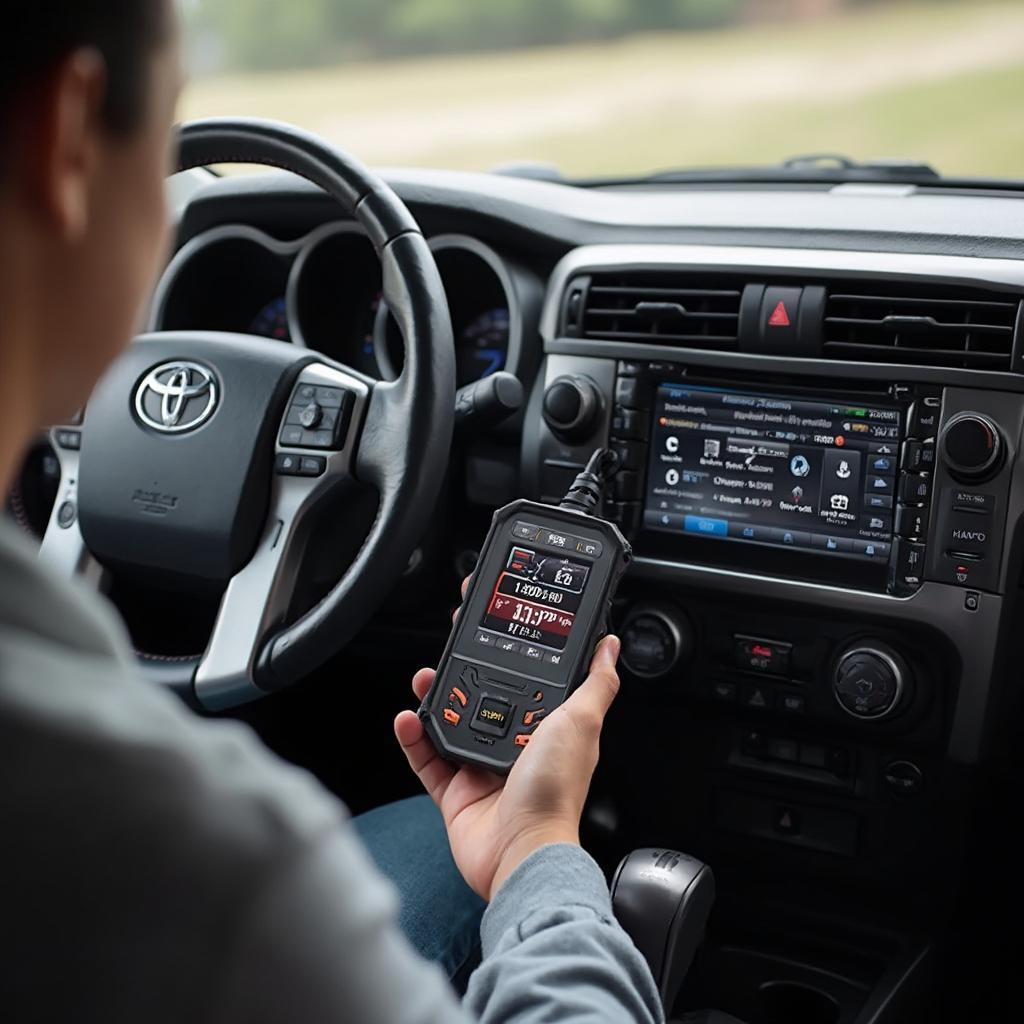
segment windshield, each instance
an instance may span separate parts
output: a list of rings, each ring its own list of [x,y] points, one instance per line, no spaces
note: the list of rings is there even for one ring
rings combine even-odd
[[[945,176],[1024,178],[1024,5],[1017,0],[438,0],[186,0],[190,74],[182,109],[184,117],[246,115],[284,119],[318,132],[372,164],[480,170],[510,169],[539,176],[639,178],[669,169],[776,165],[793,156],[838,152],[859,161],[904,160],[930,165]]]

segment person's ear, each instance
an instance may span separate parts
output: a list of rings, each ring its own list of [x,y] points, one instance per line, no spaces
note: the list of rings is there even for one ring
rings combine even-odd
[[[105,61],[99,52],[91,48],[81,48],[68,55],[51,71],[44,88],[31,105],[34,109],[27,132],[28,140],[27,166],[31,177],[27,183],[36,200],[39,212],[66,242],[76,242],[89,228],[94,180],[99,168],[104,129],[102,116],[107,80]]]

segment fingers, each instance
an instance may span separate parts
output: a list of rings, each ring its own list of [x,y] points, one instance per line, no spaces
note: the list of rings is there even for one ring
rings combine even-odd
[[[565,706],[572,709],[573,716],[599,730],[619,688],[619,679],[615,667],[621,645],[619,639],[613,635],[609,635],[599,645],[591,663],[589,675],[566,702]]]
[[[403,711],[395,718],[394,729],[396,736],[411,767],[432,799],[439,805],[448,786],[455,774],[456,769],[439,757],[424,731],[422,723],[413,711]]]
[[[431,685],[435,675],[434,669],[424,668],[416,672],[412,680],[412,688],[414,693],[418,700],[422,701],[425,697]]]
[[[460,590],[462,599],[464,601],[471,577],[467,576],[462,582]],[[458,618],[461,606],[453,610],[452,615],[453,626]]]

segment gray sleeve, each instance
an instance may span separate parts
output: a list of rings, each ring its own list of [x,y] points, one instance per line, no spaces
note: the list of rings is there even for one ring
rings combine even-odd
[[[577,846],[559,844],[543,847],[524,861],[503,885],[485,913],[482,924],[483,962],[471,978],[465,1004],[483,1024],[534,1024],[556,1020],[563,1024],[616,1021],[625,1024],[660,1024],[663,1020],[661,1003],[647,963],[614,918],[605,877],[593,859]]]
[[[278,1024],[282,1021],[379,1024],[525,1024],[544,1021],[654,1024],[663,1020],[658,996],[646,963],[613,918],[605,881],[595,861],[575,846],[553,845],[534,853],[509,878],[485,914],[482,929],[484,961],[472,977],[465,1004],[461,1006],[441,969],[418,958],[396,926],[397,899],[392,888],[377,872],[350,826],[340,829],[275,876],[241,921],[224,955],[219,997],[210,1008],[209,1020],[224,1024]]]

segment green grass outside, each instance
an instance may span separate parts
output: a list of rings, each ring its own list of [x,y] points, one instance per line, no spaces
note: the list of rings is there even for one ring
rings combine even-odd
[[[371,162],[484,170],[517,158],[553,162],[570,175],[610,175],[668,167],[771,162],[797,153],[835,151],[859,157],[915,157],[931,162],[944,173],[1024,177],[1024,3],[970,2],[937,7],[893,3],[811,24],[749,26],[706,33],[646,35],[608,44],[352,65],[336,69],[199,79],[189,85],[183,103],[185,117],[227,114],[269,116],[302,124],[339,142]],[[551,107],[567,104],[558,124],[550,124]],[[643,102],[625,102],[636,88],[642,88]],[[912,72],[900,69],[918,55]],[[993,42],[1007,44],[992,56]]]

